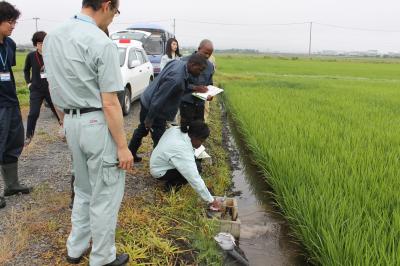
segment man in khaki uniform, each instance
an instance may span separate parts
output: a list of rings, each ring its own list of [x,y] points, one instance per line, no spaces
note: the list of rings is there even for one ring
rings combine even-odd
[[[47,36],[44,43],[43,54],[46,67],[46,74],[50,87],[50,92],[55,106],[59,109],[64,111],[64,125],[67,141],[73,157],[73,167],[76,177],[74,185],[75,191],[75,198],[71,217],[72,229],[67,242],[67,261],[77,265],[92,241],[92,248],[90,256],[90,266],[107,265],[125,265],[129,259],[127,254],[116,255],[115,238],[115,231],[118,212],[124,191],[125,171],[133,167],[133,158],[128,148],[124,131],[121,107],[116,93],[123,90],[117,46],[105,35],[103,30],[111,23],[115,15],[119,14],[119,0],[83,0],[82,11]]]

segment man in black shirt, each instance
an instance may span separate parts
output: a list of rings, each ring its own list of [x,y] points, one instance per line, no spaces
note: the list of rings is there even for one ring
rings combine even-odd
[[[213,43],[209,40],[206,39],[201,41],[198,50],[194,53],[204,56],[207,60],[207,66],[198,77],[190,76],[189,75],[188,84],[180,106],[181,126],[185,127],[189,125],[192,121],[199,120],[204,121],[204,117],[205,101],[196,97],[191,94],[194,92],[207,92],[207,85],[213,85],[213,81],[214,67],[212,63],[208,60],[212,54],[214,50]],[[181,59],[184,61],[188,60],[188,56]],[[211,98],[207,99],[211,101]]]
[[[30,92],[30,111],[28,117],[26,138],[25,145],[28,145],[31,141],[35,130],[36,124],[40,114],[40,109],[44,99],[46,100],[52,111],[58,120],[61,126],[61,123],[51,99],[49,89],[49,85],[45,77],[44,66],[42,55],[42,49],[43,41],[46,35],[46,33],[42,31],[38,31],[33,35],[32,40],[33,45],[37,48],[37,50],[28,54],[25,61],[24,74],[25,80],[28,85]]]
[[[0,164],[0,168],[5,184],[4,196],[9,196],[21,193],[27,194],[31,192],[31,188],[20,185],[18,179],[18,159],[22,151],[24,144],[24,129],[21,116],[19,104],[16,91],[15,81],[11,67],[16,65],[16,59],[15,55],[16,49],[16,43],[9,37],[14,29],[20,13],[14,6],[2,0],[0,3]],[[5,201],[3,197],[0,197],[0,208],[5,207]]]

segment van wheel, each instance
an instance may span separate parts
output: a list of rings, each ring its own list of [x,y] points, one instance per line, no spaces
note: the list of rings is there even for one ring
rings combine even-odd
[[[129,114],[131,109],[131,93],[129,88],[125,88],[123,102],[123,104],[122,108],[123,114],[125,116]]]

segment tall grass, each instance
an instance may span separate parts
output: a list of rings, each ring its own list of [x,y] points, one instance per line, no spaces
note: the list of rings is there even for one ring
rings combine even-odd
[[[23,70],[27,53],[19,52],[17,54],[16,62],[17,60],[17,64],[14,68],[13,66],[13,71],[16,83],[17,93],[19,101],[21,106],[28,106],[29,104],[29,90],[25,81],[24,76]]]
[[[400,85],[394,73],[399,73],[400,67],[394,64],[342,61],[334,62],[302,60],[257,59],[251,62],[245,58],[219,58],[219,81],[224,85],[227,104],[257,161],[264,171],[275,192],[277,201],[293,226],[295,234],[303,242],[315,264],[330,265],[400,265],[400,185],[399,178],[400,144]]]

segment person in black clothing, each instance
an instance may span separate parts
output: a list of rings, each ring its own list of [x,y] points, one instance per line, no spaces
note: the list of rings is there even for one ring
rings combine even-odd
[[[195,77],[190,75],[188,81],[188,85],[185,91],[180,107],[181,125],[185,127],[189,125],[192,121],[199,120],[204,121],[204,115],[205,101],[196,97],[192,96],[192,92],[207,92],[207,86],[213,84],[214,65],[208,60],[212,54],[214,50],[213,43],[209,40],[205,39],[200,43],[198,51],[194,53],[204,56],[207,60],[207,66],[200,75]],[[181,60],[187,61],[189,57],[185,57]],[[211,98],[207,99],[211,101]]]
[[[58,120],[59,124],[62,124],[59,118],[51,99],[49,89],[49,85],[45,76],[45,69],[42,56],[42,47],[43,43],[46,33],[42,31],[39,31],[33,34],[32,41],[33,45],[35,46],[37,50],[28,54],[25,61],[24,74],[25,80],[28,85],[30,92],[30,109],[28,117],[27,126],[27,131],[26,136],[25,145],[28,145],[31,141],[34,135],[36,124],[40,114],[40,109],[44,99],[45,100]]]
[[[16,43],[9,37],[14,29],[20,13],[14,6],[7,2],[1,0],[0,5],[0,169],[5,185],[4,196],[9,196],[21,193],[26,194],[30,193],[31,188],[21,185],[18,179],[18,159],[23,149],[24,143],[24,131],[18,98],[17,97],[15,81],[12,69],[16,64]],[[6,203],[4,197],[0,197],[0,208],[5,207]]]
[[[189,76],[188,85],[185,90],[180,107],[180,122],[181,126],[185,128],[189,126],[192,122],[198,120],[204,122],[205,120],[205,101],[192,95],[193,92],[207,92],[207,85],[213,85],[213,75],[215,71],[213,64],[208,60],[212,54],[214,50],[213,43],[209,40],[205,39],[200,42],[198,49],[194,54],[201,55],[207,59],[207,64],[206,68],[202,71],[200,75],[196,76]],[[196,163],[200,172],[202,168],[201,164],[202,160],[201,159],[196,159]],[[188,56],[182,59],[184,61],[188,60]],[[207,99],[209,101],[213,99],[211,97]]]

